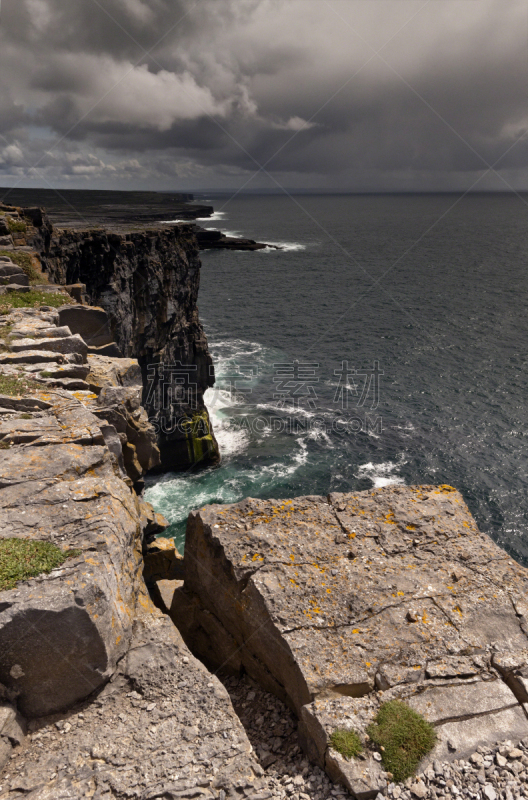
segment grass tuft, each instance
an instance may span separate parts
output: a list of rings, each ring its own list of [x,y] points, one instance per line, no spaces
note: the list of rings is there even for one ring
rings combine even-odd
[[[20,220],[14,219],[8,216],[7,219],[7,224],[9,229],[12,233],[17,232],[26,232],[27,228],[26,224]]]
[[[353,730],[338,728],[330,736],[330,746],[346,758],[356,757],[363,749],[361,741],[357,733]]]
[[[34,254],[0,249],[0,255],[7,256],[18,266],[25,272],[31,282],[36,283],[48,283],[48,279],[46,275],[41,272],[39,258]]]
[[[13,538],[0,539],[0,592],[14,588],[17,583],[42,574],[48,574],[54,569],[63,564],[68,558],[80,555],[82,551],[78,550],[63,551],[50,542]]]
[[[404,781],[414,773],[421,760],[433,747],[436,741],[436,735],[434,727],[402,701],[394,700],[383,704],[378,713],[374,724],[370,725],[367,732],[371,739],[381,748],[382,761],[387,771],[392,773],[396,782]]]
[[[0,394],[11,396],[22,396],[31,392],[37,389],[42,390],[42,384],[39,384],[29,379],[7,375],[0,373]]]
[[[58,293],[47,293],[36,291],[28,292],[14,292],[0,296],[0,313],[7,314],[13,308],[48,306],[56,308],[74,302],[72,298]]]

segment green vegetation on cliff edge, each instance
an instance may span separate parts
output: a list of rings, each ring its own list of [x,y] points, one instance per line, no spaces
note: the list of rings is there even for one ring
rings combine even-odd
[[[51,293],[35,291],[27,292],[13,292],[0,295],[0,313],[7,314],[13,308],[17,308],[47,306],[55,308],[74,302],[71,298],[61,293]]]

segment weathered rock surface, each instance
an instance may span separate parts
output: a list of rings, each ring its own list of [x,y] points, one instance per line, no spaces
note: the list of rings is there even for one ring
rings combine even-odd
[[[259,797],[259,788],[263,771],[251,751],[251,747],[224,687],[192,655],[171,622],[147,605],[136,621],[130,648],[107,685],[91,703],[78,706],[62,718],[52,717],[33,723],[25,748],[12,759],[0,780],[0,800],[49,800],[91,797],[109,800],[135,797],[143,800],[187,798],[205,799]]]
[[[80,305],[66,306],[59,310],[59,324],[69,327],[72,333],[81,335],[86,344],[92,347],[99,347],[110,344],[114,341],[110,328],[108,316],[103,309]]]
[[[66,392],[57,391],[47,394],[50,409],[33,413],[30,419],[10,418],[0,424],[0,440],[11,447],[3,452],[0,468],[0,536],[50,541],[64,550],[74,550],[76,554],[48,576],[32,579],[0,594],[0,681],[18,695],[18,707],[27,716],[37,716],[65,709],[105,683],[128,648],[141,580],[141,502],[126,484],[113,456],[106,446],[97,419],[80,402]]]
[[[386,780],[375,758],[353,765],[329,748],[328,739],[333,727],[353,726],[362,737],[382,701],[401,698],[428,716],[438,729],[438,743],[430,759],[463,758],[484,742],[528,737],[521,676],[528,666],[528,630],[525,615],[528,572],[513,561],[477,528],[459,493],[449,487],[392,487],[363,493],[300,498],[290,501],[247,500],[231,506],[210,506],[190,515],[185,555],[185,601],[172,603],[171,613],[196,653],[207,639],[204,657],[218,668],[244,669],[263,686],[285,700],[300,717],[302,743],[313,759],[360,797],[381,788]]]
[[[75,327],[76,309],[82,309],[81,318],[86,334],[95,335],[93,324],[109,328],[105,311],[96,308],[94,317],[86,315],[84,307],[70,306],[57,310],[18,309],[3,318],[4,325],[0,325],[0,337],[5,329],[4,347],[8,352],[0,353],[0,370],[19,377],[17,370],[23,369],[28,378],[49,388],[62,388],[70,391],[89,390],[77,398],[96,415],[99,435],[115,456],[119,465],[136,484],[141,480],[145,472],[156,467],[160,461],[155,432],[141,404],[142,387],[140,367],[135,359],[115,359],[88,355],[87,344],[79,333],[72,334],[70,326],[59,323],[69,319]]]

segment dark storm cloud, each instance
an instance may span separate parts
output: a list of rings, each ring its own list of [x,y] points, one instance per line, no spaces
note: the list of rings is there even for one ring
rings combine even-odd
[[[528,126],[525,91],[528,64],[527,9],[522,0],[429,0],[373,0],[369,4],[352,0],[72,0],[4,0],[0,31],[0,124],[5,140],[0,146],[0,170],[16,177],[35,176],[34,165],[52,180],[141,180],[154,187],[175,175],[199,186],[243,182],[264,163],[283,182],[352,188],[418,188],[470,184],[510,148],[500,165],[519,184],[528,181],[528,143],[516,143]],[[54,149],[53,137],[63,139]]]

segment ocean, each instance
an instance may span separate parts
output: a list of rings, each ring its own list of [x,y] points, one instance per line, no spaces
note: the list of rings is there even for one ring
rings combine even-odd
[[[197,201],[215,205],[215,217],[198,224],[284,247],[256,252],[204,251],[198,307],[216,367],[217,385],[205,395],[223,457],[221,466],[191,473],[171,473],[148,479],[147,498],[172,523],[169,532],[183,549],[187,513],[207,503],[234,502],[247,496],[278,499],[300,495],[355,491],[393,484],[450,484],[461,491],[480,527],[519,561],[528,566],[527,416],[528,266],[527,195],[400,195],[196,196]]]

